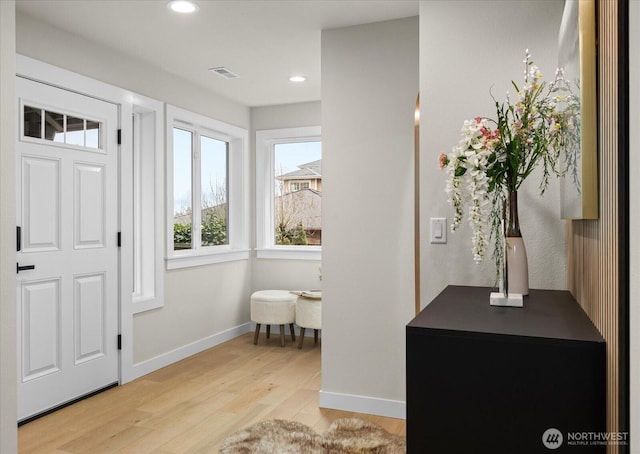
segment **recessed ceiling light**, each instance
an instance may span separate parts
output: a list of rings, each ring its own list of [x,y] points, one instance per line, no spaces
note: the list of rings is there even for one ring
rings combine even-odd
[[[298,76],[293,76],[289,77],[289,81],[294,82],[302,82],[306,81],[306,77],[304,76],[296,75]]]
[[[175,12],[182,13],[192,13],[197,11],[200,7],[195,3],[190,1],[184,0],[173,0],[167,3],[167,7],[171,10]]]

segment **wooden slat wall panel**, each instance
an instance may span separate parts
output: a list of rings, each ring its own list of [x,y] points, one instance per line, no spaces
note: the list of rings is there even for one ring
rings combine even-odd
[[[617,66],[617,2],[610,0],[597,1],[598,17],[598,103],[599,201],[600,210],[599,220],[573,221],[568,225],[567,235],[567,284],[569,289],[607,341],[607,431],[619,431],[618,411],[618,316],[619,289],[618,256],[618,150],[617,133],[618,129]],[[607,452],[611,454],[618,454],[618,446],[609,446]]]

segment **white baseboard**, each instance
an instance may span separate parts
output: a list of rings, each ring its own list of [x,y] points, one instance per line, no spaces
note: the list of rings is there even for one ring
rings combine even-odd
[[[328,392],[321,390],[319,394],[319,407],[354,412],[395,418],[402,419],[406,419],[406,402],[394,400],[347,394]]]
[[[250,332],[256,327],[250,323],[245,323],[192,343],[178,348],[169,352],[133,365],[131,380],[138,378],[162,368],[205,350]]]

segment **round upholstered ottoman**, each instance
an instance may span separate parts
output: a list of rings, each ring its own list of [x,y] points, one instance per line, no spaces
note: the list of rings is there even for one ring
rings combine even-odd
[[[270,336],[270,325],[280,325],[280,334],[281,346],[284,347],[285,343],[284,325],[289,324],[292,341],[295,341],[294,327],[297,295],[285,290],[261,290],[253,293],[251,297],[251,320],[256,323],[256,328],[254,336],[254,345],[257,343],[261,325],[265,323],[267,330],[266,336],[268,340]]]
[[[300,328],[298,347],[301,350],[306,328],[314,329],[314,340],[316,344],[318,341],[318,333],[321,328],[321,312],[322,304],[320,296],[315,295],[312,298],[301,296],[297,299],[296,316],[296,323]]]

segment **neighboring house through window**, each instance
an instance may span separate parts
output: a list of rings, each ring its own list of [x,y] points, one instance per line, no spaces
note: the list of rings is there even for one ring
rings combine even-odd
[[[257,222],[258,258],[292,258],[317,260],[320,258],[322,229],[321,221],[322,177],[321,140],[319,127],[305,127],[274,130],[260,131],[256,132]]]

